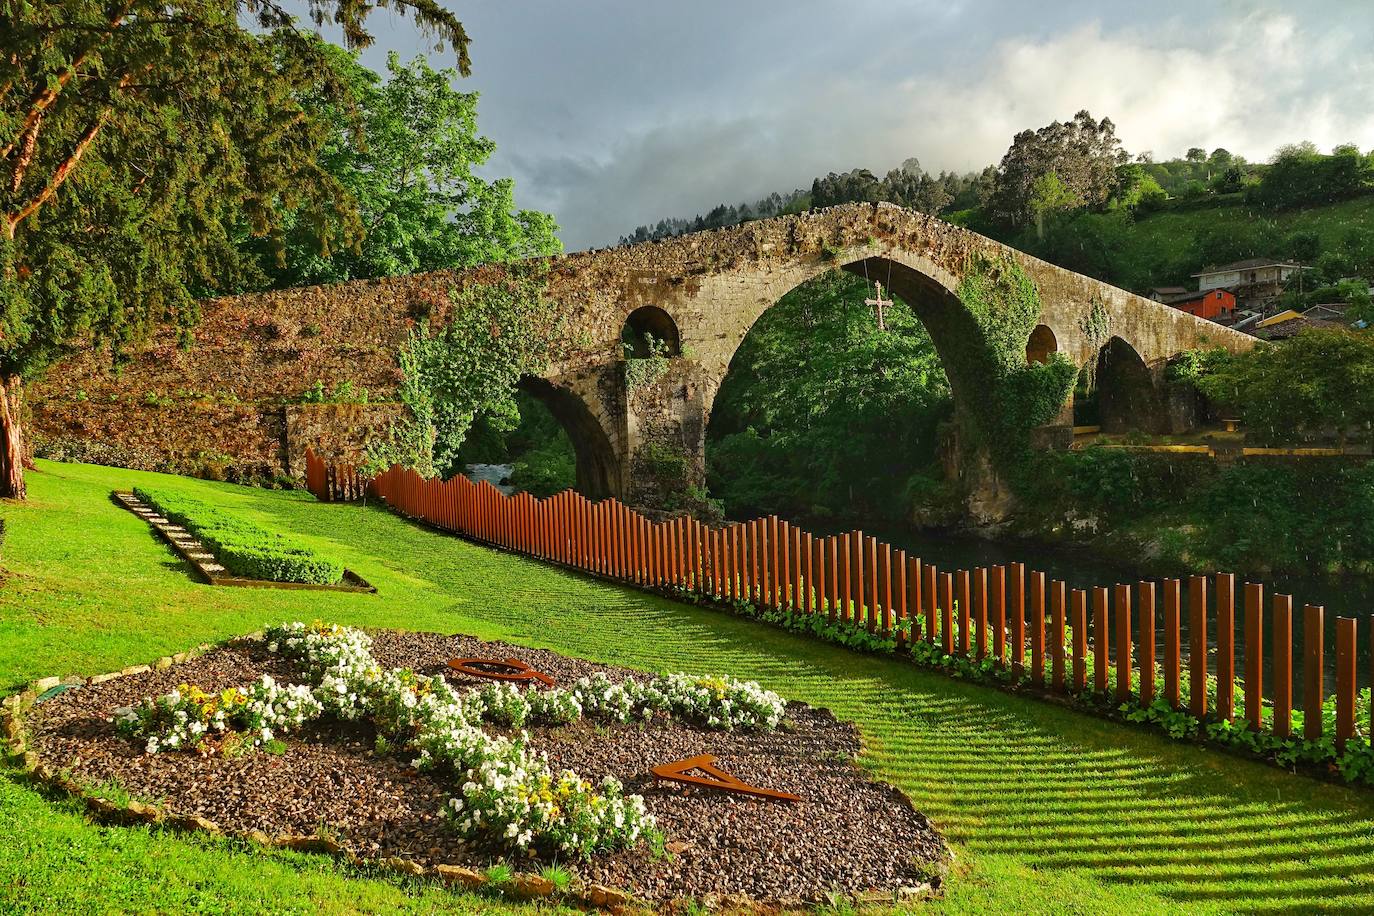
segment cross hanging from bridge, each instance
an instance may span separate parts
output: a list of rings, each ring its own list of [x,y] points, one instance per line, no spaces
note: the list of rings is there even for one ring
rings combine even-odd
[[[876,298],[866,299],[865,304],[876,309],[878,328],[885,331],[884,308],[895,304],[890,300],[884,300],[883,295],[883,287],[881,281],[875,281],[876,294]]]

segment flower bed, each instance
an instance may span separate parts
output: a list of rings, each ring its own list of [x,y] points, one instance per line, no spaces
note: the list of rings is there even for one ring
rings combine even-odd
[[[170,488],[134,487],[134,493],[138,498],[155,507],[167,518],[183,526],[214,552],[221,563],[235,575],[243,578],[295,583],[336,585],[343,579],[344,565],[334,558],[321,555],[304,543],[261,527],[219,507],[202,501]]]
[[[152,753],[167,750],[189,750],[209,743],[219,736],[242,734],[242,740],[254,746],[274,741],[276,735],[299,730],[304,724],[322,714],[323,708],[310,689],[300,686],[281,687],[268,675],[264,675],[249,688],[230,687],[212,696],[193,685],[182,684],[166,696],[145,699],[135,706],[117,709],[114,715],[116,727],[123,735],[145,741],[145,752]]]
[[[226,646],[168,670],[148,671],[66,692],[36,706],[28,716],[29,744],[47,766],[91,786],[116,784],[131,798],[161,799],[168,810],[214,823],[226,831],[255,836],[328,836],[318,846],[378,861],[403,859],[419,871],[447,876],[502,860],[517,870],[535,871],[554,861],[591,883],[628,887],[648,901],[735,894],[776,902],[821,901],[834,892],[895,894],[926,886],[945,856],[943,843],[899,793],[870,780],[849,761],[859,746],[853,730],[822,711],[782,701],[748,682],[683,675],[653,678],[530,649],[439,635],[383,632],[372,635],[324,626],[274,630],[265,641]],[[715,754],[721,766],[745,781],[798,794],[803,802],[787,804],[656,782],[651,767],[703,753]],[[552,690],[496,684],[446,670],[452,657],[515,657],[558,680]],[[158,735],[158,753],[148,753],[147,741]]]

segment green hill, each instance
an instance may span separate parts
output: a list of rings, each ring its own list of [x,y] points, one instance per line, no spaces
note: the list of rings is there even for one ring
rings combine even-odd
[[[1060,265],[1137,292],[1164,285],[1196,285],[1191,275],[1204,267],[1250,257],[1284,257],[1321,265],[1332,275],[1374,278],[1374,193],[1332,203],[1277,211],[1265,209],[1245,200],[1243,194],[1229,194],[1192,202],[1171,203],[1154,212],[1132,214],[1123,210],[1078,213],[1049,223],[1042,239],[1031,229],[1010,233],[988,224],[977,210],[948,214],[947,218]]]

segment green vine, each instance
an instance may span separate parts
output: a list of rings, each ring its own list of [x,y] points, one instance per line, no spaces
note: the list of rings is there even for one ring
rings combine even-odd
[[[672,354],[672,344],[665,340],[661,340],[646,332],[642,338],[642,347],[638,347],[632,342],[623,343],[625,358],[625,376],[627,390],[632,393],[647,388],[659,380],[670,369]],[[647,350],[647,356],[635,356],[637,349]]]
[[[402,379],[399,395],[409,414],[393,423],[387,437],[368,446],[368,463],[384,467],[395,463],[429,474],[455,463],[457,453],[478,412],[509,416],[515,410],[513,395],[522,376],[542,374],[567,343],[564,322],[555,305],[545,298],[547,266],[539,261],[510,266],[504,278],[496,283],[472,284],[452,291],[452,320],[436,329],[423,319],[397,353]]]
[[[336,384],[330,389],[326,389],[322,380],[317,379],[313,386],[305,391],[299,398],[301,404],[360,404],[365,405],[369,403],[369,392],[367,388],[358,387],[350,380],[344,380]]]
[[[1063,406],[1076,378],[1075,366],[1058,353],[1045,363],[1026,364],[1025,345],[1043,309],[1035,282],[1011,256],[993,257],[974,255],[955,294],[977,325],[976,343],[968,346],[966,374],[979,381],[979,394],[962,405],[972,443],[985,446],[996,468],[1009,474],[1021,465],[1029,447],[1029,431],[1053,419]]]
[[[1111,337],[1111,324],[1110,315],[1101,299],[1095,294],[1091,301],[1088,314],[1079,320],[1079,328],[1089,343],[1090,356],[1083,369],[1087,389],[1090,393],[1095,388],[1098,356],[1102,348]]]
[[[394,465],[408,467],[427,477],[435,476],[434,453],[436,426],[432,401],[423,385],[421,372],[414,352],[409,346],[403,346],[397,355],[402,380],[397,395],[407,409],[389,424],[384,436],[370,440],[364,452],[360,470],[365,476],[374,476]]]

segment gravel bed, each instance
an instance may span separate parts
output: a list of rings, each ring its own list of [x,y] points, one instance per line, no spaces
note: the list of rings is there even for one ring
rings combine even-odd
[[[565,726],[528,728],[532,748],[546,752],[554,770],[566,767],[594,780],[612,774],[645,799],[667,839],[667,854],[656,856],[643,846],[570,864],[580,877],[656,901],[740,895],[762,902],[789,904],[824,900],[830,893],[894,892],[921,885],[946,857],[945,843],[897,789],[873,781],[851,761],[860,748],[855,728],[821,709],[789,702],[785,728],[761,734],[719,732],[658,718],[649,723],[623,725],[588,719]],[[117,734],[110,720],[113,710],[190,682],[210,691],[249,683],[265,672],[284,683],[303,680],[291,664],[256,647],[231,645],[173,667],[67,691],[35,707],[28,720],[32,745],[48,765],[94,787],[113,779],[134,798],[161,802],[178,814],[199,814],[233,833],[314,834],[325,828],[364,858],[398,856],[424,863],[484,866],[447,831],[438,812],[452,793],[444,781],[412,770],[408,755],[376,757],[371,725],[321,721],[288,739],[285,755],[254,753],[234,760],[177,752],[150,755]],[[422,674],[445,672],[447,659],[460,656],[517,658],[565,684],[598,670],[618,680],[642,675],[536,649],[437,634],[376,631],[371,652],[384,667],[409,667]],[[703,753],[716,754],[719,766],[753,784],[799,794],[800,804],[733,796],[712,790],[657,782],[649,773],[651,766]],[[447,672],[455,686],[478,685],[478,679]]]

